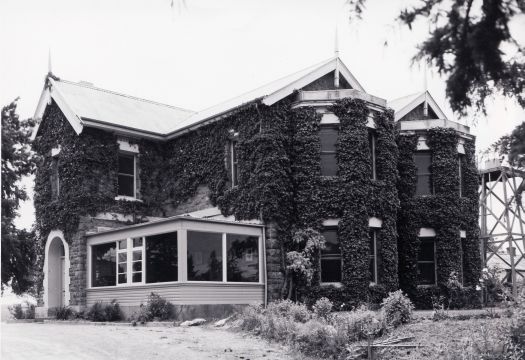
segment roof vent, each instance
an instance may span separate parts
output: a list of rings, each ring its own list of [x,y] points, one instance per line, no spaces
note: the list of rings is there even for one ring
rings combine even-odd
[[[82,81],[77,82],[81,85],[85,86],[89,86],[93,87],[94,85],[93,83],[86,81],[80,80]]]

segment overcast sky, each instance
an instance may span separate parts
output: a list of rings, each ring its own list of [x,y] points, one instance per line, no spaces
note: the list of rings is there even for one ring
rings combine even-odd
[[[96,86],[194,110],[202,109],[333,56],[335,26],[339,28],[340,56],[368,93],[389,99],[424,90],[424,69],[417,65],[411,66],[411,57],[416,53],[416,44],[426,37],[429,25],[421,22],[412,31],[394,21],[399,9],[414,1],[394,0],[369,0],[362,20],[349,22],[344,0],[174,0],[174,8],[170,6],[171,0],[128,0],[122,1],[100,0],[79,1],[71,0],[0,0],[0,41],[2,48],[0,59],[0,100],[2,107],[20,95],[18,110],[23,119],[33,115],[48,67],[48,52],[51,48],[53,73],[59,77],[73,81],[85,80]],[[486,147],[525,119],[525,112],[512,101],[498,97],[489,102],[487,117],[470,118],[465,120],[477,137],[478,149]],[[443,80],[430,70],[427,74],[429,90],[448,115],[453,118],[445,99]],[[513,22],[511,30],[520,38],[521,44],[525,44],[525,15]],[[30,203],[23,205],[19,226],[29,227],[34,219]]]

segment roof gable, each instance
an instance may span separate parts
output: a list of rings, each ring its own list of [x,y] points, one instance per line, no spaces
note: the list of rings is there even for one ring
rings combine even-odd
[[[430,110],[435,114],[438,119],[443,119],[448,120],[448,118],[428,91],[420,93],[416,93],[392,100],[388,102],[387,106],[393,109],[395,113],[395,121],[399,121],[408,114],[413,111],[426,101],[428,105]]]

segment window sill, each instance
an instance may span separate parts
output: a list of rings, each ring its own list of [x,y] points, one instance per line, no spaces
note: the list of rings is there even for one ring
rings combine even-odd
[[[417,287],[420,288],[430,288],[435,287],[438,285],[436,284],[418,284]]]
[[[124,196],[123,196],[120,195],[115,197],[115,200],[119,201],[120,200],[134,202],[143,202],[142,200],[134,197]]]
[[[343,284],[340,282],[322,282],[321,281],[320,286],[325,287],[329,286],[333,286],[337,288],[339,288],[343,287]]]

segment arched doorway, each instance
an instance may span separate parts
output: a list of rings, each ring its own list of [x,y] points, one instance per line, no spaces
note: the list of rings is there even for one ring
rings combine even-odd
[[[69,306],[70,299],[69,286],[70,281],[69,276],[69,249],[68,245],[65,241],[61,231],[52,231],[48,237],[45,250],[44,273],[44,306],[48,308],[54,308],[64,306]]]

